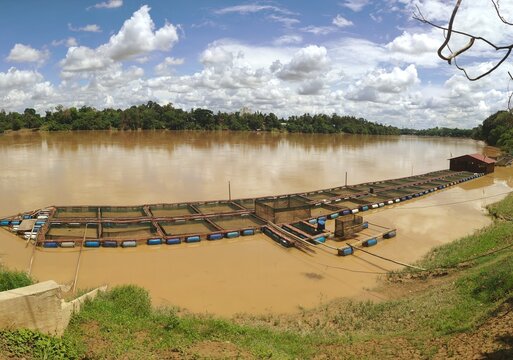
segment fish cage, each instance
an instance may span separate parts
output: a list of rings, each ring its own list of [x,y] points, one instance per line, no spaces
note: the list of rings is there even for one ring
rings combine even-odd
[[[209,218],[213,223],[219,227],[224,230],[244,229],[251,228],[259,228],[266,224],[266,222],[253,215],[239,215],[235,216],[224,216]]]
[[[83,239],[84,237],[87,239],[95,239],[99,238],[99,229],[98,224],[76,223],[68,223],[64,224],[56,223],[51,223],[45,235],[45,240],[52,240],[59,241],[57,240],[76,239]]]
[[[296,222],[289,225],[300,231],[310,236],[313,236],[321,234],[321,232],[317,230],[316,226],[307,222],[303,221],[299,221],[301,222]]]
[[[255,211],[256,215],[267,221],[270,221],[274,223],[287,223],[312,217],[311,214],[311,206],[308,200],[303,197],[296,195],[281,196],[283,197],[256,199],[255,202]]]
[[[57,207],[55,212],[53,218],[60,219],[81,218],[79,219],[86,218],[97,219],[99,216],[99,207],[85,206],[83,207]]]
[[[255,199],[240,199],[233,202],[249,210],[254,211],[255,207]]]
[[[117,223],[119,222],[103,223],[102,226],[101,237],[111,239],[146,239],[154,236],[158,236],[158,232],[156,227],[149,220],[144,222],[133,222]]]
[[[353,238],[359,232],[365,229],[367,225],[363,221],[363,217],[356,215],[347,215],[340,217],[335,220],[335,238],[340,240]]]
[[[313,201],[320,201],[336,197],[339,195],[337,194],[332,192],[326,191],[318,191],[316,192],[304,193],[303,196]]]
[[[196,219],[194,220],[185,220],[165,221],[161,221],[157,224],[163,229],[165,236],[179,235],[200,234],[205,234],[215,232],[221,230],[207,220],[203,219]]]
[[[338,187],[340,188],[329,189],[329,192],[341,197],[349,197],[362,192],[361,190],[358,190],[354,188],[346,187]]]
[[[137,206],[129,207],[121,206],[119,207],[101,207],[100,212],[101,218],[110,218],[114,219],[119,218],[138,218],[147,216],[144,210],[143,206]]]
[[[316,217],[323,216],[335,213],[337,213],[341,209],[337,206],[330,205],[324,204],[320,205],[318,205],[311,208],[311,215],[312,217]]]
[[[229,213],[241,211],[245,209],[243,209],[235,204],[236,203],[221,201],[214,202],[193,204],[196,209],[203,214]]]
[[[149,208],[154,217],[159,217],[157,218],[166,217],[185,217],[195,215],[199,213],[188,204],[160,204],[158,205],[151,205]]]

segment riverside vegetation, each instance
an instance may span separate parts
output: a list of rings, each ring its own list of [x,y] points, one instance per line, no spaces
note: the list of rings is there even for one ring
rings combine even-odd
[[[187,111],[174,107],[170,104],[163,105],[150,101],[148,103],[124,109],[109,109],[99,110],[86,106],[80,108],[57,106],[55,111],[47,111],[43,117],[33,109],[28,108],[22,113],[0,111],[0,133],[8,130],[37,129],[48,131],[103,130],[115,129],[120,130],[154,129],[183,130],[283,131],[295,133],[339,133],[381,135],[415,135],[436,136],[471,137],[474,130],[438,128],[422,130],[404,129],[372,122],[352,116],[346,116],[318,114],[304,114],[300,116],[291,116],[286,119],[278,117],[274,114],[239,112],[228,113],[224,112],[215,113],[207,109],[198,108]]]
[[[478,355],[493,359],[509,359],[513,357],[513,337],[511,331],[513,316],[513,194],[488,208],[494,223],[472,235],[434,249],[419,262],[427,271],[404,270],[384,277],[381,291],[389,300],[374,302],[342,299],[321,305],[311,310],[299,309],[298,314],[260,316],[240,315],[228,320],[205,315],[191,314],[177,308],[152,308],[149,294],[143,289],[132,285],[116,287],[92,301],[87,302],[80,313],[74,315],[68,328],[62,338],[55,338],[28,330],[5,330],[0,332],[0,356],[8,358],[45,359],[160,359],[237,358],[310,359],[367,358],[371,359],[394,358],[472,358]]]

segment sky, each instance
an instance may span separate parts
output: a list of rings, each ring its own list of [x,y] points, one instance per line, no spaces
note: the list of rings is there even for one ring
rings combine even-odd
[[[0,110],[21,112],[26,108],[34,108],[41,114],[60,105],[67,107],[124,108],[152,101],[185,109],[202,107],[217,111],[239,111],[243,108],[283,116],[321,113],[357,116],[375,122],[409,128],[426,128],[439,126],[472,128],[494,112],[506,108],[512,84],[507,71],[513,71],[508,61],[490,75],[476,82],[469,82],[458,69],[437,57],[436,52],[443,41],[443,32],[411,18],[418,8],[426,18],[440,25],[446,25],[455,1],[441,0],[285,0],[277,1],[139,0],[3,0],[0,19]],[[513,28],[499,21],[489,0],[464,1],[455,23],[458,29],[485,36],[497,44],[513,44]],[[478,41],[461,62],[473,76],[489,68],[499,59],[492,48]],[[459,49],[468,39],[456,36],[450,42],[452,49]],[[513,11],[500,2],[505,19]]]

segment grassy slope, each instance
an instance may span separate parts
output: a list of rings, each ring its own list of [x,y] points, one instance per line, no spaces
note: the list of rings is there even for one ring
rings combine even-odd
[[[414,284],[426,284],[425,289],[397,299],[377,303],[340,300],[294,316],[245,317],[234,320],[224,320],[198,315],[180,314],[174,309],[151,309],[149,296],[145,290],[132,286],[115,288],[86,305],[81,313],[75,316],[62,340],[26,331],[0,331],[0,348],[3,354],[39,358],[162,358],[311,358],[322,353],[335,358],[382,358],[388,356],[408,358],[412,356],[431,357],[462,333],[475,330],[495,313],[503,303],[513,298],[513,223],[505,220],[513,218],[513,194],[504,200],[490,207],[490,212],[496,219],[495,223],[473,235],[435,249],[419,263],[430,271],[421,274],[404,271],[390,276],[393,286],[399,287]],[[479,255],[496,251],[486,256]]]

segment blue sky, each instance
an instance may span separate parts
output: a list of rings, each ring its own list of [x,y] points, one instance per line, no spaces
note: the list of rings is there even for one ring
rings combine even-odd
[[[124,108],[151,100],[184,108],[206,107],[216,111],[237,111],[243,108],[286,116],[304,113],[337,113],[357,116],[381,123],[418,128],[438,126],[473,127],[493,112],[506,107],[508,94],[507,65],[483,81],[470,83],[456,69],[437,58],[436,51],[442,40],[442,32],[411,19],[417,5],[426,16],[440,24],[446,23],[453,2],[437,0],[352,0],[242,1],[150,0],[146,1],[116,0],[69,1],[7,0],[2,2],[0,52],[0,109],[19,112],[29,106],[43,113],[58,105]],[[488,0],[476,0],[463,9],[458,19],[463,28],[496,36],[497,41],[509,41],[509,33],[494,21]],[[492,56],[486,48],[479,48],[466,59],[469,69],[478,71],[490,65]]]

